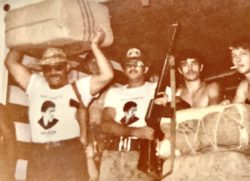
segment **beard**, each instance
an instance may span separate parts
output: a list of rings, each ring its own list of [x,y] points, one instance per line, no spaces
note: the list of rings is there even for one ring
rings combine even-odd
[[[67,78],[65,76],[57,74],[52,74],[54,75],[50,75],[46,77],[46,79],[50,87],[50,88],[55,89],[59,88],[67,84]]]

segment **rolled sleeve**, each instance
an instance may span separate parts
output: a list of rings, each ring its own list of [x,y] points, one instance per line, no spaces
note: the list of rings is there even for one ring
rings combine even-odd
[[[26,91],[26,94],[29,95],[31,94],[33,90],[36,90],[37,85],[38,81],[39,83],[41,79],[42,81],[42,77],[40,75],[36,74],[32,74],[29,81]]]
[[[77,86],[78,89],[81,95],[82,100],[85,106],[87,107],[93,98],[95,98],[99,96],[99,93],[98,93],[93,96],[91,95],[90,90],[91,76],[88,76],[80,79],[76,82]]]

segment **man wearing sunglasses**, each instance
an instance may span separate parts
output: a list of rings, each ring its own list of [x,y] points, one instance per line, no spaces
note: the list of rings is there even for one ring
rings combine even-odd
[[[111,88],[108,91],[104,100],[104,105],[102,125],[102,130],[107,134],[111,135],[113,139],[108,146],[108,150],[104,151],[101,164],[100,180],[120,180],[122,176],[122,180],[138,180],[148,181],[153,179],[137,169],[137,162],[139,158],[139,139],[147,139],[152,140],[154,132],[152,128],[148,127],[145,121],[145,117],[150,101],[154,95],[156,84],[152,83],[146,81],[146,75],[148,72],[149,68],[146,62],[145,57],[139,49],[135,48],[132,48],[127,51],[125,60],[123,63],[123,71],[127,79],[127,84],[122,86]],[[129,119],[124,119],[126,113],[125,108],[132,103],[133,113],[137,117],[131,123]],[[112,158],[115,163],[119,164],[119,171],[114,165],[106,164],[107,158]],[[114,172],[110,173],[111,170],[117,170]]]
[[[23,54],[17,50],[10,50],[6,58],[5,63],[10,73],[16,81],[26,92],[29,97],[29,118],[33,147],[28,165],[28,176],[27,180],[37,181],[54,180],[66,181],[71,180],[88,180],[88,174],[86,166],[86,156],[84,148],[79,139],[81,129],[76,118],[76,108],[69,105],[71,100],[79,101],[71,85],[68,81],[68,74],[71,68],[76,67],[77,63],[72,61],[68,61],[65,52],[59,48],[48,48],[44,51],[42,59],[38,63],[42,68],[42,72],[44,76],[32,73],[21,62]],[[103,39],[105,33],[100,29],[98,29],[90,44],[91,49],[96,58],[99,71],[97,74],[76,80],[76,85],[79,91],[83,104],[87,107],[93,97],[97,94],[112,80],[113,76],[112,66],[100,50],[99,45]],[[39,120],[43,114],[42,107],[45,102],[53,102],[53,106],[57,108],[53,112],[54,117],[58,120],[48,127],[44,127]],[[84,138],[81,138],[82,143],[86,144]]]

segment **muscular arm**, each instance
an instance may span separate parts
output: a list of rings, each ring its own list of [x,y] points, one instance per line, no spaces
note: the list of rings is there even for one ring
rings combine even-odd
[[[234,96],[233,103],[245,103],[246,99],[247,99],[248,83],[246,80],[242,80],[244,81],[241,81],[236,91],[235,98]]]
[[[24,55],[20,52],[16,50],[10,50],[7,55],[5,60],[5,64],[9,72],[14,78],[19,85],[25,90],[26,90],[31,76],[31,72],[23,65],[21,63],[23,56]]]
[[[208,105],[214,105],[218,104],[222,101],[222,97],[220,85],[216,82],[214,82],[210,84],[209,87],[208,94],[209,92],[209,101]]]
[[[153,133],[154,133],[153,129],[145,126],[146,127],[137,127],[139,128],[133,127],[125,127],[122,125],[116,122],[115,123],[114,117],[115,119],[115,111],[114,109],[110,107],[106,107],[103,111],[102,130],[104,133],[109,134],[116,136],[135,136],[139,138],[146,139],[153,139]]]
[[[100,91],[102,89],[113,79],[114,75],[112,67],[110,63],[104,55],[100,49],[98,45],[102,36],[104,36],[103,32],[99,30],[96,35],[92,41],[91,45],[91,49],[96,59],[98,68],[99,69],[99,73],[92,76],[91,82],[90,85],[90,91],[92,95],[94,95]]]

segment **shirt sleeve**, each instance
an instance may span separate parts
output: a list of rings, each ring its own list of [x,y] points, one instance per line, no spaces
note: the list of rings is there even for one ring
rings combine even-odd
[[[36,74],[32,74],[29,81],[26,91],[27,96],[28,95],[31,95],[33,90],[36,90],[37,89],[37,85],[40,85],[41,87],[41,83],[40,83],[42,80],[43,79],[40,75]]]
[[[114,88],[110,88],[107,93],[104,100],[104,108],[107,107],[114,107],[114,102],[113,101],[115,97],[116,97],[114,93],[115,93]]]
[[[81,95],[82,100],[85,106],[87,107],[93,98],[95,98],[99,96],[99,94],[97,94],[93,96],[91,95],[90,90],[91,76],[87,76],[87,77],[82,78],[76,81],[76,84],[79,91]]]

